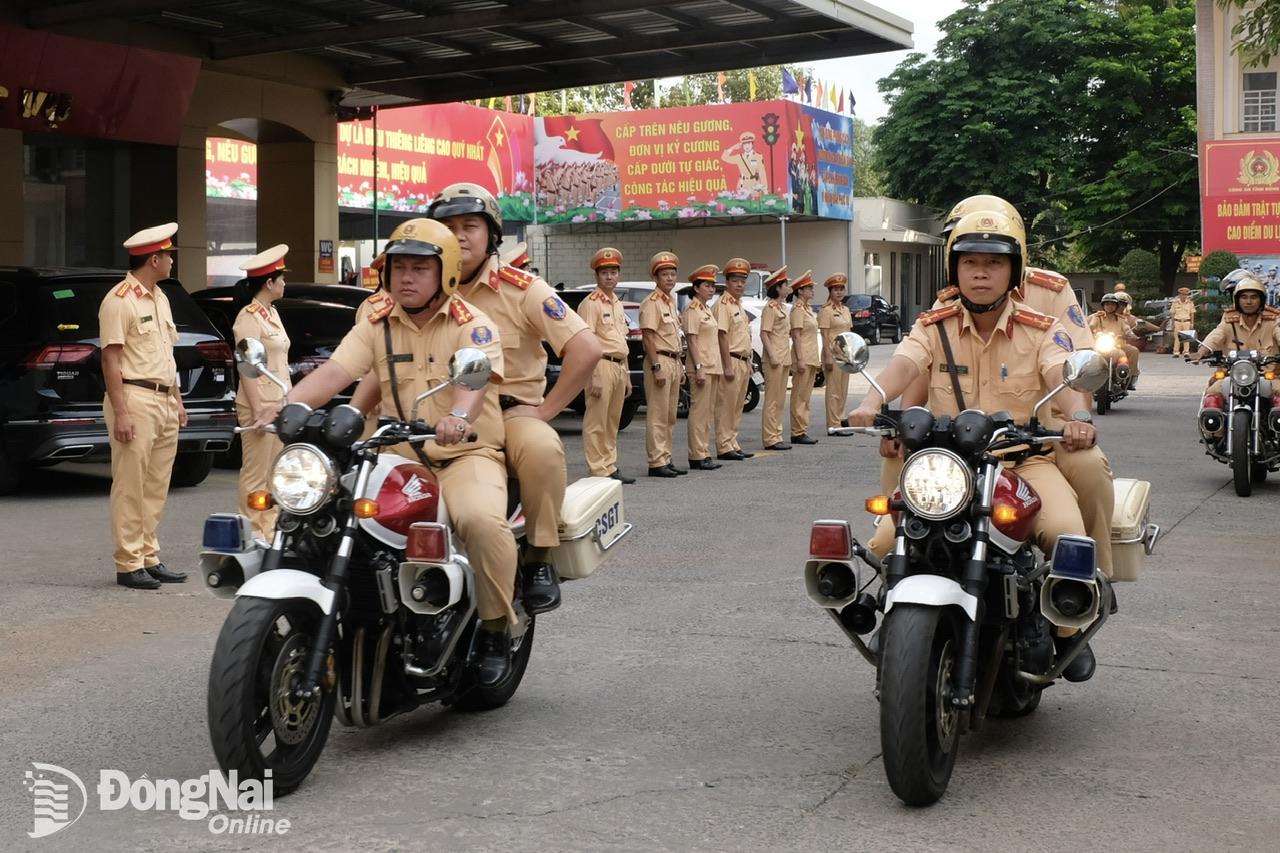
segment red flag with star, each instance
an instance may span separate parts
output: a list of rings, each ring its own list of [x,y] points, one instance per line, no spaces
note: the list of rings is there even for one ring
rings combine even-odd
[[[563,148],[591,154],[599,154],[610,160],[614,160],[614,152],[611,140],[603,128],[601,119],[580,119],[573,116],[551,116],[543,118],[545,135],[549,137],[563,137],[564,143]]]
[[[493,177],[498,194],[505,192],[505,188],[514,182],[514,167],[516,155],[512,148],[511,138],[505,125],[501,114],[495,114],[485,137],[489,147],[489,151],[486,163]]]

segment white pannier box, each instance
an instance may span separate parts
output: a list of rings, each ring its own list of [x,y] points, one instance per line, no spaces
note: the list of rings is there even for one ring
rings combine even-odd
[[[1151,553],[1160,532],[1158,526],[1148,522],[1151,482],[1131,479],[1115,478],[1114,483],[1115,503],[1112,520],[1111,535],[1113,555],[1113,581],[1136,581],[1145,563],[1145,556]]]
[[[561,544],[552,553],[552,564],[562,580],[585,578],[594,573],[604,562],[607,554],[632,527],[625,520],[621,482],[608,477],[586,477],[567,486],[558,532]]]

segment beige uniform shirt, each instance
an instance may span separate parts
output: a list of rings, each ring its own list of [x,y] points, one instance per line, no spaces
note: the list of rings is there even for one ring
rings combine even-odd
[[[799,366],[818,367],[820,363],[818,321],[812,309],[808,304],[797,302],[792,309],[789,323],[791,331],[800,330],[800,334],[796,346],[795,363]]]
[[[929,409],[936,415],[957,415],[962,409],[955,396],[938,328],[944,326],[954,355],[958,381],[967,407],[990,413],[1005,410],[1020,424],[1030,420],[1035,403],[1061,381],[1061,366],[1073,349],[1069,335],[1056,319],[1031,311],[1011,300],[1005,303],[990,339],[984,342],[973,326],[972,315],[958,303],[921,314],[909,335],[894,352],[911,360],[923,374],[929,375]]]
[[[1030,267],[1023,284],[1014,294],[1014,300],[1026,308],[1057,319],[1071,338],[1075,349],[1092,349],[1094,345],[1093,333],[1067,279],[1060,274],[1049,270]],[[959,287],[951,286],[939,292],[933,308],[941,308],[959,297]]]
[[[819,329],[823,332],[824,353],[828,341],[838,335],[852,330],[853,326],[851,310],[843,303],[833,303],[829,301],[819,310],[817,320]]]
[[[1280,329],[1277,325],[1277,316],[1280,312],[1270,308],[1265,309],[1261,319],[1255,319],[1251,325],[1246,318],[1238,312],[1233,310],[1224,313],[1222,322],[1204,339],[1203,344],[1211,351],[1252,350],[1271,355],[1280,354]]]
[[[749,356],[751,349],[751,337],[748,317],[742,307],[741,302],[730,294],[724,293],[714,308],[717,325],[727,333],[730,354]]]
[[[783,305],[777,299],[768,300],[761,317],[761,337],[769,342],[769,347],[782,366],[788,366],[792,364],[790,326],[790,321]],[[764,357],[768,358],[767,350]]]
[[[1135,324],[1131,318],[1118,312],[1112,315],[1108,315],[1102,311],[1089,315],[1088,326],[1094,335],[1106,332],[1115,336],[1118,342],[1129,343],[1129,336],[1132,332]]]
[[[650,330],[656,333],[656,348],[659,353],[669,353],[678,358],[681,347],[680,340],[680,333],[675,312],[674,300],[656,289],[651,295],[645,298],[641,304],[639,315],[639,323],[641,330]]]
[[[1196,311],[1194,301],[1189,298],[1180,297],[1174,300],[1171,306],[1171,320],[1182,322],[1194,321]]]
[[[274,306],[264,306],[255,300],[250,302],[237,316],[233,326],[233,336],[236,343],[250,337],[256,338],[263,343],[267,354],[267,367],[276,376],[288,384],[290,380],[288,356],[290,340],[282,325],[279,315]],[[263,401],[276,401],[282,399],[283,394],[277,385],[265,376],[261,376],[256,379],[241,378],[241,385],[237,392],[237,404],[244,406],[250,405],[243,390],[245,383],[255,382],[259,397]]]
[[[379,377],[383,412],[396,412],[385,343],[384,322],[390,324],[399,397],[406,417],[410,415],[414,397],[447,379],[449,361],[458,348],[473,347],[481,349],[490,359],[494,383],[500,383],[504,374],[504,352],[496,326],[485,314],[455,295],[445,302],[420,329],[398,305],[362,320],[342,340],[331,358],[355,381],[374,369]],[[471,454],[481,454],[502,463],[505,432],[495,388],[490,387],[472,427],[478,437],[475,443],[460,443],[445,448],[430,440],[421,445],[430,460],[441,461]],[[451,410],[453,396],[447,389],[423,402],[418,415],[429,424],[435,424]],[[413,452],[405,447],[403,454],[413,459]]]
[[[121,366],[122,378],[148,381],[163,385],[176,385],[178,381],[174,355],[177,333],[169,301],[158,284],[150,293],[130,272],[122,282],[106,295],[99,307],[100,346],[122,345]]]
[[[545,280],[501,263],[496,255],[489,257],[474,279],[458,290],[458,295],[492,319],[502,343],[506,372],[501,393],[533,406],[541,404],[545,393],[547,356],[542,344],[545,339],[557,354],[562,354],[567,341],[588,328],[578,314],[569,308]]]
[[[580,303],[578,314],[586,325],[600,340],[603,354],[607,356],[620,356],[625,358],[628,352],[627,341],[628,326],[622,303],[616,296],[597,289]]]
[[[720,327],[711,308],[696,298],[690,301],[683,314],[683,321],[685,333],[690,342],[687,364],[688,372],[693,373],[699,360],[706,375],[719,375],[724,373],[719,345],[719,335]]]

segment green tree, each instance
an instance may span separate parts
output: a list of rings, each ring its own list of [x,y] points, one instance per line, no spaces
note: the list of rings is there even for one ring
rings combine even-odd
[[[1147,0],[1098,6],[1093,10],[1087,50],[1081,60],[1090,97],[1079,100],[1070,180],[1059,198],[1066,220],[1087,256],[1108,264],[1134,246],[1157,253],[1163,292],[1170,293],[1185,253],[1199,238],[1199,190],[1194,152],[1196,147],[1194,0]]]
[[[1202,260],[1198,275],[1202,281],[1212,278],[1221,279],[1240,266],[1239,259],[1235,254],[1225,250],[1217,250],[1205,256]]]
[[[863,120],[854,118],[853,152],[855,187],[855,197],[874,197],[888,195],[888,182],[874,139],[874,128]]]
[[[1144,301],[1154,298],[1162,291],[1162,283],[1159,258],[1153,253],[1144,249],[1135,248],[1127,252],[1120,261],[1117,270],[1118,279],[1126,283],[1128,292],[1134,298],[1135,310],[1141,307]]]
[[[1236,43],[1232,50],[1240,55],[1245,64],[1250,67],[1268,64],[1271,58],[1280,53],[1280,0],[1217,0],[1218,6],[1224,9],[1238,8],[1247,9],[1234,26],[1231,34]]]
[[[583,113],[619,111],[625,108],[625,83],[611,83],[536,93],[536,115],[579,114]],[[776,65],[749,69],[725,71],[724,100],[731,103],[771,100],[781,97],[782,67]],[[658,106],[665,107],[703,105],[720,103],[716,72],[687,75],[669,89],[664,89]],[[636,80],[631,99],[633,110],[654,108],[656,79]],[[752,75],[756,84],[755,99],[750,97]],[[479,101],[480,105],[487,106],[488,101]],[[809,73],[802,67],[801,72]]]

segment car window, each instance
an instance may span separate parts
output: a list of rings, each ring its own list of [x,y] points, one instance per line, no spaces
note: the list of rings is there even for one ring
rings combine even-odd
[[[851,309],[859,310],[869,308],[872,303],[872,297],[866,294],[853,294],[846,297],[845,302]]]
[[[355,318],[355,310],[348,306],[336,303],[325,303],[306,300],[278,300],[277,305],[281,320],[290,338],[292,352],[329,356],[352,328]]]
[[[98,333],[98,310],[104,298],[119,284],[119,280],[106,278],[88,279],[60,278],[40,285],[41,321],[49,325],[48,331],[69,339],[78,339]],[[167,280],[159,285],[169,300],[175,324],[180,331],[211,332],[211,325],[207,317],[176,280]]]

